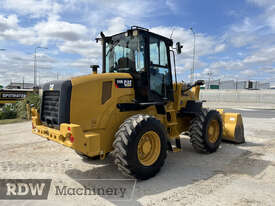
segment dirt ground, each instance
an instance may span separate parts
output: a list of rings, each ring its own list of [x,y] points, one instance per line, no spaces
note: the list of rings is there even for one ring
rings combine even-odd
[[[248,118],[244,117],[246,143],[241,145],[222,143],[221,147],[216,153],[207,155],[195,153],[192,148],[187,137],[182,137],[183,151],[178,153],[169,152],[166,163],[158,175],[149,180],[136,182],[132,200],[115,201],[99,196],[95,196],[88,200],[84,197],[66,200],[54,200],[54,197],[49,197],[53,200],[27,200],[23,201],[13,200],[0,201],[0,205],[18,205],[22,203],[26,205],[145,205],[266,205],[274,205],[275,197],[275,118]],[[85,161],[70,149],[32,134],[30,122],[24,122],[4,125],[0,125],[0,179],[11,178],[32,179],[39,178],[62,179],[77,183],[77,179],[128,179],[119,172],[114,165],[112,156],[110,154],[104,161]],[[31,170],[28,165],[32,163]]]

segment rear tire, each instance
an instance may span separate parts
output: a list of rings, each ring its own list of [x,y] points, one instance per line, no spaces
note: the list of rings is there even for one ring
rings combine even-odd
[[[113,142],[115,161],[115,163],[120,171],[126,175],[135,177],[135,178],[143,180],[150,178],[156,175],[164,164],[167,154],[167,133],[164,127],[160,121],[151,116],[142,114],[138,114],[131,117],[126,120],[119,128],[115,136],[115,141]]]
[[[207,109],[203,108],[199,115],[192,120],[189,132],[190,132],[190,141],[194,149],[199,152],[210,153],[216,152],[219,147],[221,143],[222,138],[223,130],[222,120],[219,113],[215,110],[212,110],[208,111]]]

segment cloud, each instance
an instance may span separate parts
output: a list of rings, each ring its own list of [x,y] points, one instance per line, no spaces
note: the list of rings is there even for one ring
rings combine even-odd
[[[90,41],[80,40],[78,41],[67,41],[60,45],[59,47],[60,51],[68,53],[72,53],[79,54],[84,57],[97,58],[99,58],[101,55],[101,44],[94,41]]]
[[[0,39],[5,40],[15,40],[23,44],[30,45],[31,45],[38,42],[38,41],[35,37],[35,31],[31,28],[25,28],[21,27],[18,25],[19,21],[17,15],[10,15],[6,17],[1,15],[0,16]]]
[[[246,46],[252,44],[252,43],[257,41],[258,35],[263,27],[263,25],[262,24],[258,24],[257,21],[248,17],[246,17],[239,23],[234,24],[230,26],[223,36],[223,40],[224,38],[228,43],[234,47],[238,48]]]
[[[275,74],[275,68],[260,68],[261,71],[273,74]]]
[[[157,26],[159,27],[154,27],[150,29],[153,32],[160,34],[169,38],[173,30],[173,34],[172,38],[174,42],[181,42],[183,45],[182,54],[176,56],[176,61],[178,73],[184,73],[190,70],[193,66],[193,59],[194,37],[192,31],[181,27],[171,27]],[[218,53],[224,51],[226,47],[225,43],[221,43],[220,39],[215,38],[202,33],[196,33],[195,60],[195,71],[200,70],[208,64],[201,60],[201,58],[209,55]]]
[[[76,68],[82,68],[87,69],[85,70],[91,72],[90,65],[99,65],[99,61],[101,61],[97,58],[82,58],[80,59],[79,59],[71,63],[70,66]],[[101,71],[101,67],[99,70]]]
[[[220,44],[216,46],[214,50],[215,52],[216,53],[217,53],[221,52],[225,50],[226,46],[225,44]]]
[[[218,61],[212,63],[205,69],[204,69],[203,73],[206,74],[209,72],[213,72],[216,75],[221,78],[223,78],[224,74],[230,72],[233,79],[235,76],[239,78],[245,79],[253,77],[256,78],[266,78],[268,77],[267,73],[275,73],[275,71],[272,67],[272,66],[275,62],[274,56],[275,54],[275,47],[270,47],[272,48],[264,48],[266,49],[257,50],[253,53],[250,55],[243,56],[243,58],[241,59],[234,59]],[[265,67],[262,66],[267,66]]]
[[[249,56],[244,59],[244,63],[255,64],[266,65],[264,64],[270,65],[275,62],[274,55],[275,57],[275,46],[268,48],[264,48],[257,51],[253,54]]]
[[[174,29],[173,36],[174,43],[180,41],[183,45],[182,55],[176,55],[176,60],[178,72],[183,78],[183,73],[189,74],[193,64],[193,34],[187,27],[175,26],[164,26],[163,22],[157,21],[166,15],[177,14],[179,10],[179,1],[163,0],[158,1],[148,0],[115,0],[111,1],[107,0],[98,1],[94,0],[26,0],[22,1],[4,0],[1,3],[3,13],[0,17],[0,39],[4,45],[13,49],[24,50],[32,50],[39,45],[49,47],[48,55],[39,52],[39,66],[41,70],[41,75],[45,75],[45,80],[55,78],[57,70],[65,76],[90,72],[89,65],[101,63],[101,43],[95,43],[94,39],[102,30],[107,36],[127,30],[132,25],[138,25],[150,28],[150,31],[169,37]],[[275,29],[275,8],[273,0],[245,0],[251,5],[261,8],[262,13],[257,16],[250,16],[235,18],[236,23],[229,25],[224,25],[224,33],[218,36],[200,32],[196,32],[196,46],[195,71],[200,78],[207,77],[206,72],[213,71],[217,77],[232,78],[239,75],[241,78],[257,76],[257,72],[273,74],[275,50],[275,41],[274,37]],[[32,74],[33,56],[22,53],[6,52],[8,53],[0,53],[1,59],[1,72],[9,72],[9,78],[20,78],[27,75],[26,79],[32,80]],[[3,76],[0,81],[8,81]],[[5,68],[16,68],[11,71]],[[230,15],[238,15],[231,11]]]
[[[175,0],[166,0],[165,3],[171,11],[175,12],[179,11],[178,10],[177,4]]]
[[[242,60],[226,60],[228,61],[220,60],[222,61],[217,61],[210,64],[204,69],[202,73],[205,75],[206,75],[211,72],[214,75],[218,78],[223,78],[227,75],[227,79],[228,78],[231,76],[233,78],[235,74],[237,74],[246,69],[247,69],[247,67],[243,62]],[[231,75],[229,75],[227,74],[229,73],[231,73]]]
[[[27,55],[22,52],[10,52],[6,51],[6,52],[1,53],[1,60],[0,62],[1,74],[3,74],[1,78],[1,84],[7,84],[11,81],[22,81],[22,78],[25,77],[25,82],[31,82],[31,77],[30,73],[32,73],[33,69],[33,59],[31,55]]]
[[[247,69],[240,72],[240,73],[246,76],[246,77],[250,77],[256,75],[256,71],[255,70],[251,70]]]
[[[22,44],[27,45],[33,45],[37,43],[39,43],[39,41],[35,36],[35,32],[31,30],[22,28],[20,29],[13,29],[7,30],[3,32],[0,32],[0,35],[3,39],[8,40],[15,40]]]
[[[1,69],[0,76],[1,85],[7,85],[10,81],[17,82],[22,82],[24,77],[24,81],[31,83],[33,82],[33,72],[34,58],[33,54],[26,54],[20,51],[11,51],[7,50],[7,51],[0,53],[0,59],[1,57],[0,66]],[[40,74],[41,83],[51,80],[56,78],[56,72],[65,65],[68,67],[69,62],[63,61],[64,62],[59,62],[54,58],[46,53],[41,51],[37,53],[37,59],[38,77]]]
[[[269,27],[273,30],[274,33],[275,29],[275,4],[273,0],[247,0],[247,2],[255,5],[264,9],[265,10],[263,14],[261,16],[260,14],[259,20],[261,24]]]
[[[7,17],[0,16],[0,37],[4,40],[15,40],[22,44],[27,45],[42,45],[46,46],[49,42],[64,41],[78,41],[82,39],[88,39],[88,30],[86,26],[81,24],[76,24],[64,21],[60,21],[54,18],[50,18],[46,21],[42,21],[38,23],[32,27],[22,27],[18,24],[19,21],[16,15],[12,15]]]
[[[252,3],[258,6],[262,7],[266,7],[272,5],[274,5],[274,1],[272,0],[246,0],[247,2]]]
[[[271,5],[273,6],[267,8],[266,11],[265,17],[266,19],[267,24],[272,28],[273,32],[275,31],[275,4]]]
[[[53,19],[49,18],[47,22],[41,22],[35,25],[33,29],[35,30],[38,36],[41,40],[42,41],[54,40],[71,41],[77,41],[84,38],[87,35],[88,31],[85,25],[71,23],[64,21],[60,21]]]
[[[53,0],[7,0],[3,0],[3,6],[5,9],[14,11],[21,15],[30,15],[30,17],[35,18],[43,17],[51,15],[55,15],[59,13],[60,12],[62,8],[60,4]]]
[[[152,0],[130,0],[132,1],[126,0],[111,0],[113,1],[105,0],[98,1],[96,0],[66,0],[64,1],[65,3],[67,8],[73,10],[81,9],[83,7],[95,8],[99,8],[103,9],[104,7],[104,11],[105,15],[111,15],[130,18],[137,17],[144,17],[154,15],[154,11],[162,7],[160,3]],[[98,13],[100,11],[94,10],[92,11]],[[164,1],[166,0],[161,0]]]
[[[172,38],[174,41],[174,43],[179,41],[183,44],[183,48],[182,51],[183,55],[185,55],[189,57],[193,57],[194,38],[193,33],[189,30],[182,27],[171,27],[157,26],[159,27],[154,27],[150,29],[153,32],[160,34],[169,38],[173,30],[173,34]],[[196,33],[196,55],[201,56],[203,56],[211,54],[222,51],[225,47],[225,45],[223,44],[219,44],[219,40],[201,33]]]
[[[13,28],[15,28],[19,25],[16,24],[18,24],[18,20],[17,15],[16,15],[12,14],[14,15],[10,15],[6,17],[5,17],[2,15],[0,15],[0,29],[1,31]]]
[[[113,35],[117,33],[119,33],[126,30],[126,24],[125,26],[126,20],[124,18],[120,17],[116,17],[108,21],[108,27],[107,31],[103,32],[107,35]]]

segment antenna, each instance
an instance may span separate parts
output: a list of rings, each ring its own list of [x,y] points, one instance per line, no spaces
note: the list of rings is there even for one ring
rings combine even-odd
[[[195,58],[196,44],[196,36],[195,32],[191,26],[190,30],[192,31],[194,39],[193,52],[193,67],[191,68],[190,75],[190,82],[193,82],[194,81],[194,77],[195,63]]]
[[[171,40],[175,29],[176,28],[173,28],[170,36],[170,38]]]

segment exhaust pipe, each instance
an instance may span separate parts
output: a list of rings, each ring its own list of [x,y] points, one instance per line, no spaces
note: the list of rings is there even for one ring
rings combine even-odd
[[[99,65],[90,65],[90,68],[92,68],[92,72],[93,74],[97,74],[97,70],[99,67]]]

